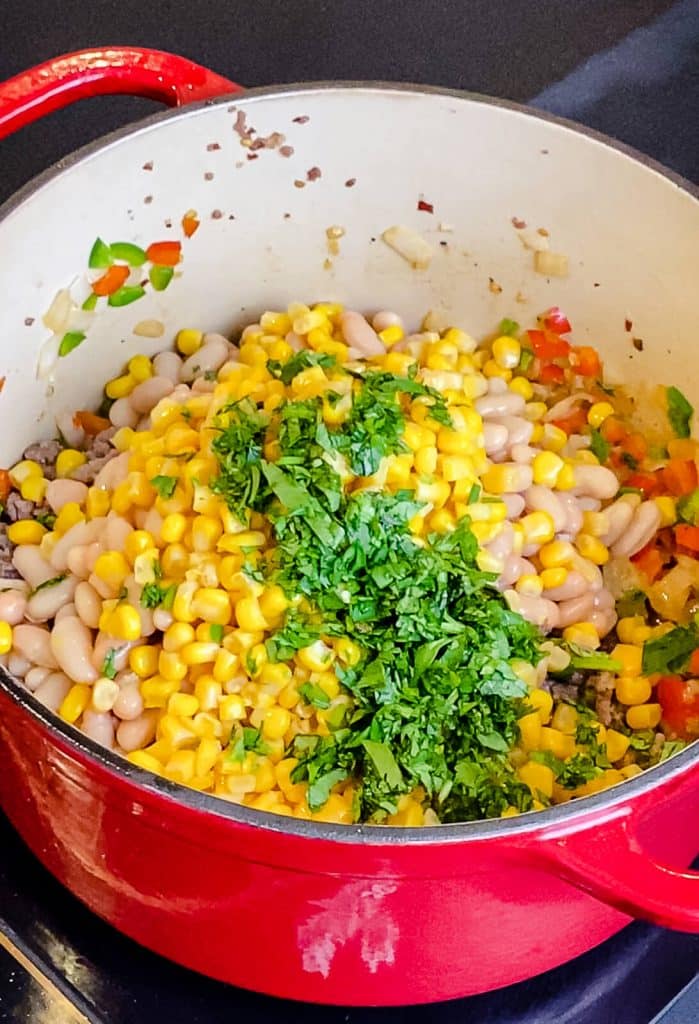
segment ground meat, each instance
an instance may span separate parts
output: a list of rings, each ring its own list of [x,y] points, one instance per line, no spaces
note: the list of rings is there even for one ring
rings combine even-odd
[[[71,478],[78,481],[89,485],[93,483],[96,476],[105,464],[118,454],[116,450],[111,443],[111,439],[116,432],[116,428],[111,427],[96,435],[90,442],[86,449],[87,461],[71,474]]]
[[[613,674],[609,672],[603,672],[590,676],[590,682],[594,684],[595,692],[595,710],[598,720],[606,727],[611,726],[613,717],[613,700],[615,685],[615,678]]]
[[[35,504],[31,501],[22,498],[18,492],[12,491],[9,495],[5,507],[5,513],[10,522],[15,522],[22,519],[32,518],[34,514]]]
[[[0,579],[20,578],[20,575],[14,567],[12,563],[12,545],[6,534],[6,525],[0,522]]]
[[[49,440],[30,445],[23,453],[23,458],[32,460],[40,464],[44,472],[44,476],[50,480],[55,479],[55,463],[58,455],[62,448],[60,442],[56,440]]]

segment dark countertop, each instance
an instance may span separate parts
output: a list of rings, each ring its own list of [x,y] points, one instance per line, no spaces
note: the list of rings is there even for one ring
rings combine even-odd
[[[180,52],[246,85],[329,79],[402,80],[460,88],[533,103],[620,138],[697,182],[699,175],[699,0],[354,0],[163,0],[149,4],[127,0],[61,0],[3,0],[0,79],[59,53],[99,44],[129,43]],[[432,1007],[375,1011],[303,1007],[232,989],[177,968],[123,938],[84,909],[43,870],[0,817],[0,1024],[73,1024],[77,1020],[129,1024],[165,1019],[170,1024],[227,1024],[231,1020],[335,1022],[511,1024],[646,1024],[694,974],[699,964],[699,939],[637,924],[575,962],[528,982],[497,993]],[[157,107],[148,101],[111,97],[83,102],[0,144],[0,201],[45,167],[78,146]]]

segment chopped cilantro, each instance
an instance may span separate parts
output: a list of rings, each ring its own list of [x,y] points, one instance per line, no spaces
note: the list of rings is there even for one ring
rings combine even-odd
[[[596,457],[600,464],[604,465],[607,461],[611,450],[611,445],[606,440],[598,429],[593,428],[590,435],[590,450]]]
[[[34,590],[33,593],[34,594],[54,586],[60,583],[68,577],[68,573],[64,572],[39,584]]]
[[[661,762],[668,759],[687,747],[687,742],[680,740],[667,741],[667,739],[662,748],[659,759]]]
[[[150,480],[151,485],[155,488],[161,498],[168,499],[172,497],[177,483],[177,477],[158,475]]]
[[[105,656],[101,670],[103,676],[111,680],[115,678],[117,671],[115,663],[116,651],[114,648],[110,648]]]
[[[222,624],[211,624],[209,628],[209,634],[211,642],[219,643],[223,640],[224,632],[224,628]]]
[[[310,683],[305,683],[298,687],[298,691],[306,703],[320,709],[326,709],[330,707],[330,700],[326,693],[319,685]]]
[[[505,317],[500,323],[498,330],[499,335],[512,336],[516,335],[520,329],[520,325],[515,321]]]
[[[177,584],[174,583],[167,587],[163,587],[157,583],[148,583],[143,586],[141,595],[140,602],[143,607],[152,609],[160,606],[167,610],[171,609],[173,605],[177,590]]]
[[[667,411],[671,427],[678,438],[689,438],[691,431],[691,420],[695,410],[680,390],[675,387],[667,387],[666,391]]]
[[[694,624],[687,626],[679,626],[662,636],[649,640],[643,645],[642,670],[644,675],[668,672],[681,672],[686,665],[691,654],[699,645],[699,632]]]
[[[56,521],[56,515],[47,510],[35,513],[35,520],[38,522],[48,530],[53,529]],[[0,504],[0,515],[3,510]]]
[[[328,368],[335,365],[335,357],[331,355],[312,351],[307,349],[302,349],[284,363],[272,360],[268,361],[267,366],[270,373],[287,385],[302,371],[314,366],[319,366],[323,368]]]
[[[522,347],[519,361],[517,369],[520,374],[526,373],[535,359],[534,352],[530,349]]]
[[[467,504],[471,505],[479,501],[482,491],[482,487],[477,483],[473,483],[467,497]]]
[[[267,753],[267,748],[263,741],[259,729],[252,727],[238,727],[235,731],[231,739],[228,749],[228,756],[230,760],[242,762],[247,752],[252,752],[263,754]]]

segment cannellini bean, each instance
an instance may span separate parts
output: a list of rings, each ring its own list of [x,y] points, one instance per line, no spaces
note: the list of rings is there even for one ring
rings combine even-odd
[[[504,448],[508,440],[508,434],[507,429],[503,424],[494,422],[495,423],[485,423],[483,426],[484,446],[487,454],[491,454]]]
[[[56,712],[72,687],[72,682],[66,675],[61,672],[53,672],[45,679],[41,683],[34,692],[37,699],[49,709]]]
[[[0,593],[0,620],[14,626],[22,622],[27,602],[25,594],[18,590],[12,589]]]
[[[505,558],[511,554],[514,541],[514,531],[510,523],[504,523],[498,534],[486,546],[489,552],[497,557]]]
[[[164,351],[159,353],[154,357],[153,362],[154,375],[158,377],[169,379],[173,384],[177,384],[180,378],[180,372],[182,364],[182,359],[175,351]]]
[[[29,598],[26,608],[26,616],[29,621],[36,622],[45,622],[55,617],[58,611],[65,605],[72,601],[77,583],[77,578],[71,575],[57,583],[36,592]]]
[[[581,512],[598,512],[601,508],[601,500],[593,497],[582,495],[577,496],[577,502]]]
[[[615,601],[611,592],[605,587],[604,588],[596,592],[593,597],[593,603],[596,610],[602,611],[613,610],[615,607]]]
[[[148,414],[158,403],[162,399],[170,394],[173,390],[173,382],[167,377],[154,376],[136,385],[129,397],[131,406],[139,415]]]
[[[613,629],[617,622],[618,617],[615,611],[612,609],[600,611],[595,609],[590,615],[589,620],[596,628],[601,638],[607,635]]]
[[[506,506],[507,512],[507,518],[517,520],[521,515],[525,508],[525,499],[522,495],[514,493],[510,493],[499,496]]]
[[[520,464],[527,465],[532,463],[537,453],[536,449],[525,444],[514,444],[510,450],[510,455],[513,461]]]
[[[397,313],[391,311],[383,310],[376,313],[372,319],[372,326],[375,331],[379,332],[391,326],[403,327],[403,322],[401,318]]]
[[[192,383],[192,393],[199,394],[212,393],[215,389],[218,381],[209,379],[205,377],[199,377]]]
[[[580,493],[598,499],[609,499],[615,496],[619,488],[619,481],[615,474],[609,469],[600,465],[577,464],[574,468],[575,486]]]
[[[12,563],[14,567],[29,584],[33,590],[56,575],[53,563],[43,558],[38,545],[20,545],[13,550]]]
[[[134,409],[128,397],[123,397],[114,401],[109,411],[109,418],[112,425],[118,428],[122,428],[127,427],[132,429],[135,428],[139,418],[138,413]]]
[[[153,611],[153,624],[156,630],[164,631],[173,623],[174,619],[172,613],[165,609],[161,608],[158,608]]]
[[[72,548],[92,543],[100,534],[104,526],[105,520],[102,516],[87,522],[79,522],[69,529],[57,542],[51,551],[50,562],[53,569],[53,575],[65,571],[68,567],[68,555]]]
[[[356,349],[363,356],[379,355],[385,353],[385,347],[375,331],[360,313],[353,311],[345,311],[341,317],[341,328],[346,343],[352,348]]]
[[[126,451],[110,459],[100,470],[94,480],[93,486],[100,490],[114,490],[118,484],[125,480],[129,471],[129,465],[130,453]]]
[[[560,492],[557,497],[566,514],[566,521],[563,530],[572,540],[582,529],[583,519],[582,511],[576,497],[568,492]]]
[[[90,738],[96,742],[110,749],[114,747],[115,727],[114,717],[108,712],[98,712],[88,708],[83,713],[81,724],[82,731]]]
[[[46,500],[54,513],[58,513],[68,502],[75,502],[79,504],[84,502],[88,489],[87,485],[79,481],[63,478],[49,482],[46,494]]]
[[[27,673],[31,669],[32,665],[30,661],[17,652],[13,651],[8,654],[7,668],[10,674],[18,678],[23,678]]]
[[[589,583],[582,574],[574,570],[571,570],[562,585],[544,591],[544,596],[549,599],[555,602],[566,601],[576,598],[588,591],[589,587]]]
[[[567,512],[558,496],[551,488],[541,485],[532,485],[524,494],[525,507],[530,511],[544,511],[552,518],[555,532],[558,533],[566,528],[568,520]]]
[[[504,595],[511,609],[520,614],[531,623],[538,626],[544,632],[548,632],[558,626],[559,618],[558,606],[551,601],[544,598],[531,595],[521,595],[513,590],[507,590]]]
[[[54,622],[58,622],[63,618],[76,616],[75,606],[73,602],[69,602],[61,607],[56,613]]]
[[[59,668],[59,664],[52,650],[51,639],[51,633],[41,626],[28,624],[20,624],[13,629],[13,651],[21,657],[36,665],[55,669]]]
[[[631,523],[625,532],[615,543],[612,548],[613,557],[625,556],[630,557],[642,549],[652,538],[660,526],[661,516],[660,510],[654,501],[645,501],[637,509]]]
[[[600,538],[607,547],[611,547],[626,531],[633,518],[636,509],[640,506],[641,500],[639,495],[624,495],[604,510],[609,523],[608,531]]]
[[[506,416],[516,416],[524,410],[526,402],[522,396],[509,390],[499,392],[491,392],[476,399],[474,405],[478,413],[484,418],[500,418]]]
[[[528,445],[532,435],[534,427],[533,423],[521,417],[517,416],[508,415],[500,418],[496,421],[501,424],[506,428],[508,436],[508,443],[511,445]]]
[[[116,682],[120,688],[128,685],[135,684],[140,685],[140,679],[138,675],[129,668],[125,668],[118,672],[115,677],[114,682]]]
[[[133,530],[131,524],[124,518],[114,513],[110,513],[107,517],[104,531],[100,539],[104,550],[123,550],[126,539]]]
[[[92,662],[92,634],[88,627],[76,616],[63,618],[54,625],[51,635],[51,650],[60,667],[71,680],[80,683],[92,683],[99,676]]]
[[[12,591],[20,593],[26,596],[31,592],[31,588],[25,579],[14,577],[10,578],[6,577],[0,577],[0,593]]]
[[[513,554],[506,558],[504,566],[498,580],[498,587],[503,590],[511,586],[523,575],[531,574],[535,574],[536,570],[531,562],[527,559],[521,556]]]
[[[135,719],[122,721],[117,728],[116,739],[119,746],[127,753],[145,746],[154,739],[159,714],[157,710],[149,710],[144,712]]]
[[[57,429],[66,442],[68,446],[77,449],[81,449],[85,440],[85,432],[83,428],[75,423],[73,412],[66,411],[57,415],[55,420]]]
[[[80,579],[86,578],[90,571],[87,565],[87,556],[89,549],[89,545],[82,545],[72,548],[69,552],[67,558],[67,564],[68,570]]]
[[[544,422],[549,422],[564,418],[570,415],[574,410],[577,405],[584,401],[595,402],[594,396],[588,393],[582,392],[576,392],[553,405],[543,417]]]
[[[103,550],[102,544],[100,540],[96,540],[86,546],[85,551],[85,565],[88,573],[92,573],[97,559]]]
[[[95,640],[94,649],[91,653],[91,664],[100,672],[109,651],[114,651],[112,663],[118,673],[126,667],[130,650],[141,641],[126,641],[117,639],[104,632],[100,632]]]
[[[198,376],[202,376],[208,372],[217,372],[229,357],[229,343],[223,336],[214,334],[207,334],[201,347],[184,361],[180,371],[180,381],[189,382]],[[133,392],[131,396],[133,402]]]
[[[489,378],[488,383],[488,392],[491,394],[503,394],[508,391],[507,382],[499,376]]]
[[[103,580],[92,571],[86,580],[103,600],[108,600],[113,599],[116,595],[115,589],[110,584]]]
[[[140,683],[128,683],[121,688],[119,694],[116,699],[112,710],[117,717],[125,721],[130,721],[138,718],[143,711],[143,699],[140,692]]]
[[[160,536],[160,532],[162,527],[163,519],[162,515],[153,507],[145,510],[145,515],[143,519],[141,528],[148,531],[156,538]]]
[[[572,569],[580,573],[586,580],[590,589],[595,592],[599,591],[603,588],[604,584],[602,573],[600,568],[588,559],[583,557],[576,553],[572,559],[570,564]]]
[[[100,597],[91,585],[86,581],[82,581],[77,584],[74,596],[74,601],[77,615],[85,625],[92,629],[97,629],[101,613],[102,605]]]
[[[51,673],[51,669],[46,667],[35,667],[28,670],[24,678],[24,684],[30,691],[34,692],[38,687]]]
[[[286,334],[285,339],[286,341],[294,351],[300,351],[304,346],[302,337],[292,331],[291,331]]]
[[[588,621],[593,610],[593,594],[588,592],[576,597],[558,604],[559,617],[558,628],[564,628],[575,623]]]
[[[525,491],[533,484],[533,471],[531,467],[525,464],[521,464],[516,462],[503,463],[511,470],[512,484],[512,492],[520,493]]]

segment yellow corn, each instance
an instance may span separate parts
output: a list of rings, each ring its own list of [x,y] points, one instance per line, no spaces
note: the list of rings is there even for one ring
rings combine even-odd
[[[89,519],[91,519],[106,515],[110,508],[110,499],[108,491],[99,489],[91,486],[88,490],[85,505],[85,510]]]
[[[572,544],[567,541],[554,540],[540,549],[538,556],[543,566],[547,569],[567,566],[575,559],[575,550]]]
[[[562,703],[555,708],[551,722],[552,727],[566,734],[574,735],[578,719],[578,714],[576,709],[570,704]]]
[[[505,464],[499,464],[491,465],[481,477],[481,482],[484,489],[493,494],[501,494],[516,491],[518,486],[520,474],[520,467],[515,464]]]
[[[150,645],[142,645],[131,650],[129,654],[129,667],[142,679],[148,678],[156,673],[158,665],[158,648]]]
[[[22,483],[20,487],[21,496],[26,500],[41,504],[45,497],[48,487],[49,481],[43,477],[33,476],[28,476]]]
[[[574,755],[575,751],[575,741],[574,736],[567,734],[561,732],[557,729],[545,726],[541,728],[539,749],[550,752],[559,759],[563,760]]]
[[[646,703],[650,699],[651,693],[651,685],[647,678],[639,675],[640,676],[622,676],[617,679],[615,689],[617,699],[622,703],[628,705],[641,705]]]
[[[3,620],[0,620],[0,655],[6,654],[11,650],[13,641],[13,635],[12,628],[9,623]]]
[[[575,539],[575,545],[582,556],[597,565],[604,565],[610,559],[609,551],[599,538],[586,533],[580,532]]]
[[[625,756],[630,744],[630,738],[614,729],[608,729],[606,734],[605,741],[607,756],[610,762],[615,763]]]
[[[569,463],[565,463],[558,474],[555,484],[555,488],[558,490],[571,490],[575,485],[575,475],[573,466]]]
[[[676,501],[671,497],[667,496],[654,497],[654,501],[660,513],[661,517],[660,527],[666,527],[674,525],[677,521]]]
[[[177,348],[182,355],[186,357],[192,355],[201,347],[203,339],[203,333],[195,329],[182,329],[177,334],[175,343]]]
[[[143,750],[138,750],[130,752],[126,756],[127,760],[138,767],[158,775],[162,774],[163,767],[160,761],[155,757]]]
[[[594,624],[590,622],[583,621],[567,627],[563,630],[563,638],[567,643],[576,645],[584,648],[588,650],[596,650],[600,645],[600,639],[599,634]]]
[[[64,699],[59,708],[58,712],[60,717],[71,724],[74,724],[88,706],[90,702],[91,694],[91,687],[85,684],[74,684]]]
[[[42,538],[47,532],[45,527],[35,520],[27,519],[17,521],[7,527],[7,536],[13,545],[22,545],[29,544],[34,545],[39,544]]]
[[[85,519],[84,513],[77,502],[67,502],[61,509],[56,518],[54,525],[54,532],[60,535],[64,534],[73,526]]]
[[[553,707],[553,699],[551,694],[547,691],[539,688],[535,688],[530,691],[526,699],[528,704],[537,709],[542,724],[546,725],[550,720]]]
[[[101,553],[96,560],[93,571],[99,578],[113,588],[118,589],[123,583],[130,570],[129,564],[124,556],[118,551],[107,551]]]
[[[640,705],[632,706],[627,709],[626,716],[627,723],[631,729],[637,730],[654,729],[659,725],[662,717],[662,709],[659,704],[651,703],[646,703]]]
[[[554,589],[563,585],[568,577],[568,570],[562,565],[543,569],[539,576],[544,590]]]
[[[554,521],[550,515],[544,511],[536,511],[523,516],[520,520],[520,524],[524,532],[524,540],[527,545],[534,544],[541,545],[546,544],[553,540],[555,533]]]
[[[588,424],[594,428],[599,428],[608,417],[614,415],[615,410],[611,404],[607,402],[597,402],[592,405],[588,411],[587,418]]]
[[[127,369],[132,378],[138,383],[143,382],[153,376],[153,368],[151,360],[147,356],[140,354],[131,358],[127,365]]]
[[[70,477],[74,471],[86,462],[87,457],[84,452],[69,448],[61,450],[58,455],[56,461],[56,474],[58,478]]]
[[[126,397],[132,392],[137,383],[130,374],[126,374],[108,381],[104,389],[105,393],[109,399],[115,400]]]
[[[8,471],[11,482],[15,487],[19,488],[24,481],[29,477],[38,477],[40,478],[44,476],[43,470],[40,464],[33,460],[22,460],[17,463]]]
[[[538,711],[519,717],[517,724],[519,729],[521,746],[526,750],[533,750],[538,748],[540,744],[542,727],[541,718]]]
[[[642,647],[631,644],[616,644],[611,653],[612,658],[622,663],[621,674],[625,676],[637,676],[641,674],[642,668]]]
[[[113,637],[127,641],[134,641],[139,639],[142,634],[141,620],[137,609],[125,602],[121,602],[109,616],[106,625],[106,631]]]
[[[493,342],[492,347],[493,359],[500,368],[508,370],[514,370],[517,366],[520,360],[521,354],[521,346],[517,339],[507,336],[500,336]]]
[[[549,487],[555,487],[558,476],[565,464],[562,458],[553,451],[545,451],[537,453],[533,461],[532,466],[534,483]]]
[[[528,786],[534,796],[541,794],[550,799],[553,793],[554,775],[552,770],[546,765],[530,761],[518,769],[519,778]]]

